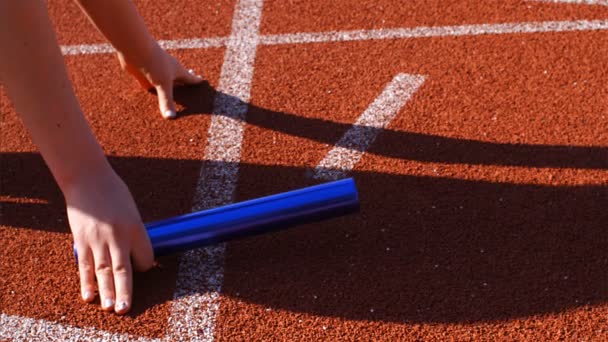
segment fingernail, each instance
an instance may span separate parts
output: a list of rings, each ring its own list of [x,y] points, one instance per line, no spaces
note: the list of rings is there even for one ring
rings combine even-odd
[[[114,304],[114,300],[109,298],[108,298],[104,300],[103,305],[104,303],[104,308],[107,309],[111,308]]]
[[[127,309],[128,304],[124,301],[121,301],[117,303],[115,307],[115,310],[119,312],[124,310]]]
[[[87,290],[82,295],[83,300],[87,301],[87,302],[92,300],[93,298],[93,294],[92,292]]]
[[[194,75],[194,70],[193,69],[189,69],[188,72],[189,73],[193,75]]]
[[[164,117],[168,119],[171,119],[176,117],[176,112],[172,110],[166,110],[164,113]]]

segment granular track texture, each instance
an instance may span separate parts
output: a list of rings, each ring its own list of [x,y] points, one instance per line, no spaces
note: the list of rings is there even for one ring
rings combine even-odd
[[[179,1],[172,3],[135,1],[154,36],[163,40],[220,38],[218,47],[169,51],[209,81],[199,86],[176,90],[179,119],[166,122],[159,115],[155,96],[138,88],[110,53],[66,55],[66,62],[84,111],[111,162],[130,187],[146,222],[191,211],[204,159],[215,98],[228,96],[217,90],[226,74],[239,75],[239,70],[222,70],[227,49],[246,45],[255,56],[251,81],[233,77],[251,88],[244,128],[234,200],[239,201],[319,183],[313,171],[398,74],[413,75],[423,80],[347,174],[355,178],[360,193],[361,213],[226,244],[222,270],[209,281],[221,281],[221,292],[205,329],[217,340],[284,340],[489,341],[608,340],[608,6],[536,1],[362,1]],[[125,317],[100,312],[98,305],[81,304],[62,196],[4,93],[0,95],[0,314],[18,323],[30,318],[49,327],[67,326],[145,339],[164,338],[180,317],[170,317],[179,264],[178,255],[161,258],[161,268],[136,276],[134,311]],[[105,44],[72,2],[62,0],[48,3],[61,45]],[[235,7],[263,5],[259,34],[227,40],[234,28]],[[21,336],[0,329],[0,338]],[[380,115],[385,108],[375,108],[373,114]],[[61,340],[72,336],[52,335]]]

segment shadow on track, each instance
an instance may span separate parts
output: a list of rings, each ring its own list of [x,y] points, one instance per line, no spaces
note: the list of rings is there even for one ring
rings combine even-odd
[[[581,306],[602,304],[608,302],[608,213],[606,206],[608,186],[539,186],[361,172],[354,172],[361,198],[361,213],[328,221],[228,243],[222,295],[272,308],[347,319],[394,322],[449,323],[489,321],[560,312]],[[68,233],[63,200],[40,156],[34,153],[0,153],[0,195],[17,200],[1,202],[1,225],[9,229],[29,229]],[[132,190],[146,222],[190,211],[194,185],[202,162],[197,160],[110,157],[110,161]],[[237,201],[289,190],[316,183],[304,177],[306,169],[241,163]],[[139,298],[131,315],[140,315],[151,306],[171,300],[175,282],[176,262],[173,256],[164,261],[165,267],[137,277],[135,292]],[[278,128],[289,120],[275,113]],[[40,199],[37,204],[20,204],[28,199]],[[305,131],[316,129],[314,121]],[[580,160],[573,153],[568,161]],[[49,277],[62,277],[49,270]],[[528,147],[540,153],[541,147]],[[184,177],[167,177],[167,173]]]
[[[547,168],[608,169],[608,148],[558,145],[533,145],[496,143],[473,140],[469,140],[386,129],[379,134],[376,142],[369,148],[368,152],[389,157],[418,161],[458,164],[513,166]],[[308,118],[292,113],[275,111],[250,104],[246,119],[247,123],[267,129],[324,143],[334,146],[352,125],[313,118]],[[224,102],[234,107],[247,105],[238,99],[217,91],[206,82],[198,86],[180,88],[176,90],[175,99],[184,109],[177,116],[206,115],[212,112],[213,102],[216,96],[224,98]],[[366,126],[365,130],[378,130]],[[354,146],[344,146],[350,148]]]

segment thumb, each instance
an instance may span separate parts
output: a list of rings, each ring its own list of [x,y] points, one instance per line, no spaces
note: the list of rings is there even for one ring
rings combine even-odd
[[[159,103],[159,108],[162,116],[166,119],[174,119],[176,116],[176,110],[175,105],[173,99],[173,83],[165,83],[156,87],[157,94]]]
[[[176,82],[183,85],[195,85],[201,83],[203,80],[202,76],[198,75],[191,69],[187,70],[187,71],[182,67],[176,78]]]
[[[150,240],[144,228],[142,228],[136,237],[133,242],[131,253],[132,260],[133,266],[135,270],[140,272],[144,272],[154,267],[155,263],[153,250],[151,245]]]

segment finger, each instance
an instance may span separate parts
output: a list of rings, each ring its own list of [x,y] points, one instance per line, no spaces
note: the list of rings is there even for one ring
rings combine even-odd
[[[149,237],[145,229],[142,224],[141,229],[137,230],[137,233],[132,242],[132,250],[131,255],[134,269],[140,272],[143,272],[148,270],[154,266],[154,256],[153,251]]]
[[[195,70],[190,69],[187,71],[182,67],[175,81],[180,84],[185,85],[193,85],[201,83],[204,80],[202,76],[198,75],[193,71]]]
[[[128,312],[131,306],[132,298],[132,289],[133,285],[132,278],[132,271],[130,259],[129,250],[127,246],[121,246],[115,245],[110,247],[110,251],[112,262],[112,269],[115,293],[115,302],[114,309],[116,313],[121,314]]]
[[[150,91],[154,88],[152,84],[138,71],[136,71],[131,73],[143,89]]]
[[[122,54],[118,53],[117,56],[119,60],[121,68],[131,74],[135,78],[142,88],[149,90],[154,88],[153,86],[140,71],[127,62]]]
[[[95,274],[97,278],[98,287],[100,296],[102,309],[109,311],[113,309],[115,301],[115,293],[112,268],[112,260],[107,246],[104,245],[94,250],[93,251],[95,266]]]
[[[176,112],[175,105],[173,101],[173,84],[163,84],[156,87],[161,115],[166,119],[172,119],[176,117]]]
[[[93,255],[90,249],[85,245],[77,243],[78,259],[78,264],[80,281],[81,293],[82,299],[86,302],[91,302],[95,297],[95,269]]]

